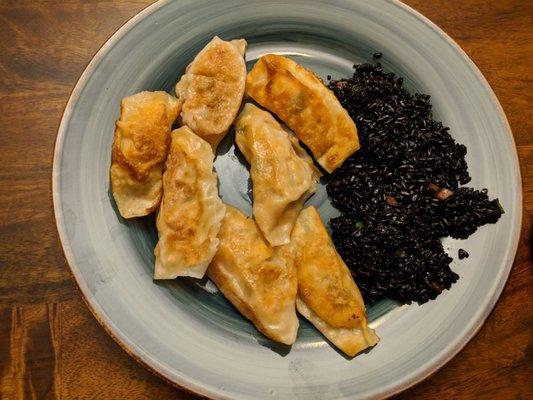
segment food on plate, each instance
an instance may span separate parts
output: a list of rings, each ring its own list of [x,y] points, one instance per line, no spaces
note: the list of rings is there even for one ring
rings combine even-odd
[[[414,301],[422,303],[435,298],[459,278],[450,268],[451,259],[445,251],[441,242],[442,237],[466,238],[482,225],[497,222],[503,211],[497,200],[490,200],[486,190],[479,191],[462,185],[470,181],[465,159],[466,147],[455,142],[446,127],[433,119],[429,96],[421,94],[410,95],[402,86],[403,79],[385,72],[380,65],[356,65],[353,78],[330,82],[330,87],[358,126],[362,148],[347,160],[334,173],[326,189],[334,206],[342,211],[342,215],[331,220],[332,236],[337,249],[356,277],[365,301],[372,303],[378,299],[385,297],[408,303]]]
[[[359,148],[357,129],[353,121],[334,95],[315,74],[290,59],[280,55],[268,54],[258,60],[246,78],[246,93],[261,105],[278,116],[311,151],[319,164],[328,172],[332,172],[348,157]]]
[[[207,275],[238,310],[256,326],[258,330],[271,339],[288,345],[292,344],[295,340],[299,324],[295,308],[295,301],[297,289],[296,272],[290,258],[284,257],[283,247],[272,248],[264,238],[254,221],[248,218],[237,209],[226,205],[226,213],[219,233],[220,243],[215,256],[209,267]]]
[[[222,138],[226,135],[239,110],[245,90],[246,68],[244,56],[247,41],[243,39],[224,41],[215,36],[196,56],[176,85],[176,94],[182,104],[181,117],[181,122],[189,127],[198,135],[210,143],[215,151]]]
[[[116,125],[112,150],[112,161],[110,171],[111,188],[117,206],[121,215],[125,218],[130,218],[144,216],[153,212],[159,205],[162,192],[162,181],[163,165],[166,160],[170,138],[171,127],[179,112],[179,103],[177,99],[162,91],[150,92],[144,91],[124,98],[121,103],[121,113]]]
[[[288,246],[289,252],[292,256],[297,271],[298,291],[296,302],[298,312],[306,318],[325,336],[337,347],[349,356],[353,356],[363,350],[376,344],[379,340],[373,330],[368,326],[364,303],[356,284],[349,270],[337,252],[315,207],[311,206],[304,209],[298,217],[291,236],[291,241]]]
[[[486,191],[461,186],[470,181],[465,158],[466,146],[456,143],[442,123],[434,120],[428,95],[408,93],[402,86],[403,81],[377,64],[354,65],[354,77],[330,82],[328,88],[313,73],[285,56],[269,54],[260,58],[247,76],[244,56],[246,40],[224,41],[215,36],[196,56],[176,85],[177,99],[164,92],[142,92],[123,99],[115,133],[110,174],[113,195],[121,215],[126,218],[148,215],[159,207],[156,223],[159,238],[155,250],[154,279],[172,279],[182,276],[201,278],[206,274],[230,302],[268,338],[290,346],[296,340],[298,325],[297,311],[311,322],[330,342],[350,357],[378,343],[379,338],[368,324],[363,296],[369,305],[385,296],[406,303],[423,303],[438,296],[459,278],[449,267],[452,260],[444,250],[441,239],[446,236],[463,239],[475,232],[480,225],[497,222],[503,212],[498,200],[490,200]],[[253,219],[220,200],[213,162],[218,144],[227,133],[233,122],[236,145],[249,163],[253,192]],[[341,215],[331,219],[332,238],[313,205],[303,209],[305,201],[315,193],[320,172],[297,139],[301,140],[329,175],[327,194]],[[237,117],[245,92],[270,113],[248,102]],[[469,257],[465,250],[458,249],[458,259]],[[171,132],[172,125],[177,118],[182,127]],[[280,124],[271,112],[288,126]]]
[[[226,209],[218,196],[217,176],[213,169],[214,154],[209,144],[185,126],[171,132],[171,143],[163,179],[163,196],[156,222],[159,240],[155,248],[155,279],[172,279],[180,276],[203,277],[208,266],[216,252],[219,241],[217,235]]]
[[[253,185],[253,212],[255,220],[265,237],[272,246],[278,246],[289,242],[292,229],[304,202],[315,192],[319,172],[314,166],[312,160],[306,152],[301,148],[293,134],[281,126],[269,112],[260,109],[251,103],[247,103],[235,122],[236,143],[251,167],[251,177]]]

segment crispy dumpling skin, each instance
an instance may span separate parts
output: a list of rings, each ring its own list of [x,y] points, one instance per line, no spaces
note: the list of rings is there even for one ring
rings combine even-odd
[[[111,189],[120,213],[124,218],[130,218],[144,216],[156,210],[161,200],[163,165],[167,156],[172,124],[177,117],[180,108],[178,100],[165,92],[160,91],[152,92],[144,91],[124,98],[121,103],[121,113],[116,125],[112,154],[112,162],[110,170]]]
[[[280,55],[269,54],[260,58],[249,73],[246,80],[246,93],[258,103],[278,116],[312,152],[316,160],[326,171],[331,173],[359,148],[359,144],[356,126],[353,121],[332,92],[314,74],[290,59]]]
[[[349,356],[353,356],[365,349],[376,344],[379,339],[372,329],[368,327],[363,299],[349,270],[335,249],[330,237],[316,209],[311,206],[306,208],[300,213],[292,233],[291,242],[288,246],[296,267],[298,280],[298,293],[296,303],[298,312],[306,318],[325,336],[337,347]]]
[[[279,246],[289,242],[292,229],[305,200],[311,196],[316,190],[316,184],[319,174],[318,170],[314,166],[312,160],[299,145],[297,139],[280,125],[270,113],[260,109],[251,103],[247,103],[235,122],[236,141],[237,145],[251,166],[251,176],[253,184],[253,212],[255,220],[265,237],[272,246]]]
[[[172,279],[182,275],[197,278],[202,278],[217,249],[219,242],[217,235],[226,209],[218,196],[217,177],[213,169],[214,154],[209,144],[191,131],[188,127],[181,127],[171,133],[171,144],[163,179],[163,197],[156,221],[159,239],[155,249],[155,279]]]
[[[228,131],[239,110],[245,90],[246,68],[244,57],[246,43],[244,39],[225,41],[215,36],[196,56],[176,86],[176,94],[182,103],[181,120],[182,124],[189,126],[195,133],[210,143],[215,150]]]
[[[289,345],[294,343],[299,325],[295,307],[295,301],[297,289],[296,271],[291,259],[282,253],[283,247],[272,248],[264,238],[254,221],[235,208],[226,205],[226,213],[219,233],[220,243],[216,254],[208,269],[207,274],[228,300],[266,336],[275,341]]]

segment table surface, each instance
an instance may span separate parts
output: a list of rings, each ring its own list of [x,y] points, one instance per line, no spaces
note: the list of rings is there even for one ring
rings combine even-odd
[[[51,178],[53,148],[61,115],[73,87],[88,62],[103,43],[127,20],[148,5],[150,1],[39,1],[1,0],[0,5],[0,147],[1,151],[0,192],[0,399],[149,399],[184,399],[192,396],[169,385],[136,363],[101,328],[84,303],[68,270],[57,235],[52,211]],[[396,397],[400,399],[421,398],[524,399],[533,397],[531,353],[532,302],[529,293],[532,281],[533,149],[533,125],[529,114],[532,104],[533,2],[521,0],[407,0],[409,4],[438,24],[458,42],[480,68],[499,98],[512,127],[520,159],[524,186],[524,214],[521,240],[510,278],[497,305],[482,329],[463,351],[433,376]]]

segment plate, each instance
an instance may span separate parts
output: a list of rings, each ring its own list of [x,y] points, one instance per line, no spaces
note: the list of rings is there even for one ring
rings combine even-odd
[[[204,396],[233,399],[288,398],[308,399],[345,398],[381,398],[403,390],[428,376],[454,356],[480,328],[502,291],[516,251],[521,217],[521,185],[516,152],[508,123],[495,96],[477,68],[448,36],[424,17],[400,2],[379,0],[264,1],[228,0],[223,2],[183,0],[178,2],[159,2],[141,12],[118,31],[95,56],[79,80],[66,107],[56,142],[53,172],[53,192],[56,221],[65,254],[73,274],[90,309],[104,327],[130,355],[167,380]],[[383,67],[404,77],[407,89],[431,94],[436,118],[450,126],[452,135],[469,148],[467,158],[474,187],[488,187],[491,196],[498,197],[506,212],[497,224],[483,227],[464,243],[447,239],[444,246],[455,255],[459,246],[469,249],[470,259],[451,266],[462,278],[436,300],[423,305],[400,306],[385,300],[368,309],[370,320],[381,339],[379,345],[351,360],[342,356],[302,319],[297,340],[290,351],[267,340],[236,312],[209,281],[178,280],[169,282],[152,281],[156,234],[153,218],[126,221],[120,218],[110,194],[108,175],[114,126],[121,98],[142,90],[171,90],[191,58],[216,34],[225,39],[245,37],[249,43],[247,65],[268,52],[285,53],[323,77],[349,77],[354,63],[371,61],[373,52],[381,50]],[[239,159],[229,135],[222,145],[215,163],[220,179],[220,191],[224,201],[250,213],[248,172]],[[309,202],[317,206],[325,222],[335,213],[322,186]]]

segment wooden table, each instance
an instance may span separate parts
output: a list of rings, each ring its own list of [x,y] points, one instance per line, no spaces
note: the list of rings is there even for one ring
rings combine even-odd
[[[183,399],[191,396],[167,384],[135,362],[101,328],[81,299],[63,257],[53,218],[50,181],[53,149],[60,117],[73,87],[89,60],[110,35],[131,17],[148,5],[149,1],[39,1],[1,0],[0,5],[0,152],[0,301],[0,399]],[[501,101],[513,130],[521,162],[524,186],[524,215],[521,241],[510,279],[495,309],[483,328],[458,356],[433,376],[397,398],[404,399],[421,398],[524,399],[533,397],[531,351],[532,300],[530,296],[533,199],[533,141],[532,106],[533,2],[525,0],[408,0],[410,4],[443,28],[462,46],[483,72]]]

